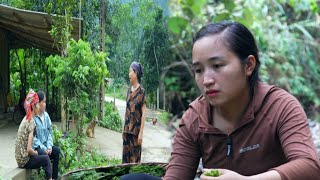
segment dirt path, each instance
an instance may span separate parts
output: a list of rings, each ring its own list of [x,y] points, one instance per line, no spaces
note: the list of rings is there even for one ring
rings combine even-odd
[[[164,125],[158,122],[155,126],[151,122],[147,121],[145,124],[144,134],[142,148],[142,162],[168,162],[171,152],[171,140],[172,132],[168,131]],[[107,156],[121,159],[122,153],[122,135],[123,134],[100,127],[96,127],[95,132],[95,138],[88,138],[88,142],[92,147],[96,147],[99,152]],[[120,100],[116,99],[116,105],[119,111],[122,120],[124,120],[125,108],[125,101]],[[147,108],[147,117],[158,117],[160,113],[156,111],[153,111]],[[106,101],[113,101],[114,98],[106,97]]]

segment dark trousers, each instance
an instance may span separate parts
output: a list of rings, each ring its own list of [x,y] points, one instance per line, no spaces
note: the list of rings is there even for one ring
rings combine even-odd
[[[52,165],[53,165],[52,170],[52,178],[54,179],[58,179],[58,169],[59,161],[60,149],[58,147],[54,146],[52,148],[52,152],[49,156],[50,160],[53,160]],[[41,148],[37,148],[36,150],[40,156],[41,155],[46,154]]]
[[[159,177],[153,176],[146,174],[138,173],[136,174],[128,174],[121,176],[120,180],[161,180],[161,178]]]
[[[50,160],[48,155],[32,155],[29,160],[24,167],[24,168],[29,169],[37,169],[41,167],[44,169],[45,173],[47,179],[51,179],[52,177],[52,170]]]

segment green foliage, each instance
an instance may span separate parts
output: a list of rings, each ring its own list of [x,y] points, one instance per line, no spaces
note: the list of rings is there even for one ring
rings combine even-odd
[[[178,34],[184,30],[184,28],[185,30],[188,24],[188,21],[185,19],[181,17],[173,17],[171,18],[170,18],[168,23],[169,27],[169,28],[173,33]]]
[[[33,5],[33,4],[32,0],[9,0],[11,1],[5,0],[0,0],[1,5],[2,4],[5,4],[10,6],[23,9],[27,9],[31,10]]]
[[[82,20],[83,28],[82,39],[90,43],[92,50],[100,50],[100,38],[101,34],[100,25],[100,18],[99,20],[100,14],[100,0],[81,0],[82,3],[81,6],[82,11],[81,16],[84,20],[83,22]],[[111,15],[111,12],[109,8],[109,3],[106,8],[107,16]],[[106,24],[108,24],[106,19]],[[105,27],[108,28],[108,25]]]
[[[143,67],[144,71],[143,86],[146,91],[148,96],[150,95],[156,97],[156,93],[160,83],[162,68],[168,63],[169,55],[169,39],[167,27],[163,15],[163,10],[157,6],[155,9],[154,21],[153,24],[144,26],[143,31],[144,32],[143,36],[142,53],[140,57],[140,61]],[[148,98],[148,103],[154,103],[157,101],[151,101]]]
[[[32,49],[14,49],[10,50],[10,90],[14,97],[14,103],[17,104],[20,96],[20,90],[23,89],[27,91],[31,88],[36,91],[41,90],[47,91],[47,103],[52,103],[51,98],[50,90],[52,89],[52,86],[49,82],[46,87],[46,81],[52,80],[51,79],[50,75],[47,70],[47,66],[44,60],[46,58],[46,54],[36,49],[30,48]]]
[[[165,124],[167,124],[172,117],[172,114],[168,112],[164,111],[165,112],[161,112],[160,116],[158,118],[159,121]]]
[[[46,179],[45,172],[41,167],[40,170],[38,170],[32,174],[32,176],[28,179],[37,180],[41,180]]]
[[[88,148],[86,149],[86,153],[81,154],[79,150],[79,143],[85,144],[84,139],[85,138],[80,138],[71,133],[67,134],[68,133],[62,133],[55,125],[53,129],[54,140],[54,144],[60,148],[59,172],[63,173],[62,174],[76,169],[83,168],[102,166],[113,165],[119,164],[121,163],[119,159],[110,158],[110,159],[105,157],[105,156],[98,154],[96,150]]]
[[[122,120],[117,109],[112,102],[106,102],[105,105],[105,115],[103,120],[101,121],[99,121],[99,126],[105,127],[105,128],[113,130],[118,132],[122,132]]]
[[[44,8],[47,13],[51,14],[55,14],[55,16],[52,16],[52,28],[49,32],[52,37],[54,40],[54,44],[59,50],[62,54],[66,55],[66,50],[68,46],[71,36],[71,32],[73,28],[72,23],[71,25],[72,19],[72,13],[73,9],[77,9],[78,4],[76,0],[69,0],[65,1],[57,0],[59,1],[51,0],[49,2],[44,5]]]
[[[216,169],[212,169],[212,170],[205,172],[204,175],[207,176],[217,177],[221,175],[220,174],[218,170]]]
[[[105,178],[107,175],[107,173],[101,172],[97,172],[94,170],[90,170],[86,171],[82,171],[75,173],[72,174],[70,178],[67,179],[74,180],[95,180]]]
[[[106,169],[100,169],[98,173],[95,169],[84,171],[82,171],[76,172],[71,174],[71,176],[67,178],[69,179],[76,180],[84,180],[103,179],[107,179],[118,180],[120,176],[131,173],[144,173],[149,174],[153,176],[161,177],[164,175],[165,171],[164,167],[153,165],[135,165],[137,166],[125,167],[113,167]],[[104,172],[99,172],[101,171],[106,171]]]
[[[320,98],[316,95],[320,93],[319,85],[320,67],[319,59],[320,53],[320,45],[316,38],[319,37],[320,27],[319,23],[316,19],[319,14],[319,8],[316,0],[289,0],[269,1],[265,0],[261,1],[216,1],[208,0],[203,3],[195,3],[195,0],[172,0],[171,5],[172,15],[169,19],[169,29],[172,33],[170,38],[173,43],[174,51],[176,55],[173,60],[172,67],[179,61],[191,63],[191,40],[196,31],[201,27],[209,22],[217,22],[223,20],[229,20],[241,22],[249,28],[255,36],[260,50],[261,63],[261,69],[260,73],[262,80],[281,87],[287,90],[297,97],[306,109],[320,107]],[[186,84],[184,80],[179,82],[180,75],[176,73],[168,72],[165,78],[166,88],[175,91],[180,87]],[[202,11],[196,15],[192,9],[201,9]],[[179,88],[180,92],[186,90]],[[190,69],[186,65],[185,69]],[[187,93],[191,92],[187,88]],[[187,96],[192,97],[192,95]]]
[[[48,57],[46,60],[50,70],[55,72],[56,76],[54,81],[54,85],[61,87],[63,89],[63,93],[68,97],[75,97],[80,94],[87,95],[93,90],[99,87],[102,79],[108,75],[108,72],[105,64],[106,54],[104,53],[92,53],[89,44],[81,40],[78,42],[72,40],[68,49],[68,54],[65,58],[57,55]]]
[[[129,173],[145,173],[149,174],[153,176],[161,177],[163,176],[165,171],[163,167],[157,166],[142,165],[138,165],[136,166],[132,166],[129,171]]]
[[[81,40],[77,42],[72,39],[68,48],[68,53],[66,57],[57,56],[49,56],[46,60],[47,65],[48,63],[49,71],[54,72],[55,76],[53,83],[55,86],[59,87],[62,93],[67,99],[68,110],[72,112],[72,114],[75,119],[77,124],[78,130],[77,136],[82,136],[83,134],[82,128],[83,128],[85,120],[85,116],[95,108],[91,106],[90,100],[94,100],[98,93],[97,92],[103,79],[108,75],[108,71],[105,62],[106,58],[106,54],[101,52],[99,53],[94,53],[92,52],[88,43]]]

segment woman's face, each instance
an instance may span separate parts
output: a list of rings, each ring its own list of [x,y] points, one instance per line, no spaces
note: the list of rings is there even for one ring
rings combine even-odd
[[[45,111],[46,107],[46,98],[45,96],[43,100],[39,102],[40,108],[40,113],[43,113]]]
[[[131,84],[133,84],[133,82],[137,81],[137,75],[131,67],[129,69],[129,79]]]
[[[252,71],[246,69],[246,65],[241,64],[239,58],[232,52],[227,49],[222,42],[221,36],[217,35],[212,35],[210,36],[204,37],[196,41],[194,44],[192,52],[192,63],[194,68],[195,76],[195,80],[204,97],[208,100],[211,105],[216,106],[222,106],[231,103],[239,101],[240,97],[241,97],[247,94],[249,89],[248,86],[247,77],[251,75]]]

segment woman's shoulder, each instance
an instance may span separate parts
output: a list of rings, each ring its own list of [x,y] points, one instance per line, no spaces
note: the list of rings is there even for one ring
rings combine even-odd
[[[201,95],[192,102],[190,103],[188,108],[184,113],[182,119],[185,121],[189,121],[187,122],[191,124],[195,123],[196,120],[201,120],[200,116],[201,114],[201,117],[207,117],[208,111],[208,105],[209,105],[205,98]]]
[[[20,124],[19,129],[19,131],[24,132],[26,131],[27,132],[31,131],[35,129],[36,125],[34,117],[29,120],[31,121],[27,121],[26,118],[25,116]]]
[[[270,91],[268,95],[269,99],[273,101],[285,101],[289,102],[290,101],[294,101],[298,102],[298,99],[296,97],[286,90],[280,87],[274,86],[274,88],[270,90]]]
[[[45,119],[47,119],[51,120],[49,115],[46,110],[45,112],[44,110],[44,115]]]
[[[49,115],[47,111],[44,111],[44,116],[49,116]]]
[[[290,110],[297,108],[302,110],[300,111],[303,111],[302,105],[301,104],[297,98],[286,90],[282,88],[277,86],[273,86],[267,93],[263,99],[261,103],[261,105],[265,108],[269,109],[273,109],[276,111],[287,110],[291,111]]]
[[[291,100],[297,101],[297,98],[295,97],[290,93],[286,90],[276,85],[270,85],[266,83],[262,82],[259,82],[256,89],[254,90],[256,91],[255,96],[256,99],[261,99],[261,101],[270,101],[274,102],[283,101],[293,101]]]

